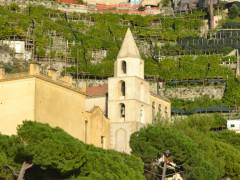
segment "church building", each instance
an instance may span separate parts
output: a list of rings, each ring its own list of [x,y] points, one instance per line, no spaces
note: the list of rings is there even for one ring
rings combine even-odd
[[[14,74],[6,74],[4,68],[0,66],[0,133],[8,135],[15,134],[17,126],[25,120],[29,120],[46,123],[53,127],[60,127],[74,137],[86,143],[107,149],[113,149],[122,152],[130,153],[131,151],[129,144],[131,134],[137,131],[148,124],[155,123],[158,119],[169,120],[171,117],[171,104],[169,100],[151,92],[149,84],[144,78],[144,64],[130,29],[128,29],[117,57],[114,64],[114,76],[108,79],[108,83],[101,86],[94,86],[81,89],[73,85],[74,80],[69,76],[58,76],[54,69],[49,69],[47,75],[42,74],[39,63],[34,62],[30,63],[30,68],[28,73]]]
[[[117,59],[114,64],[114,77],[108,78],[108,85],[87,88],[87,93],[89,96],[86,100],[90,102],[87,108],[90,108],[94,105],[100,106],[110,120],[110,139],[111,147],[116,150],[129,153],[131,150],[129,144],[131,134],[137,131],[148,124],[154,123],[157,118],[170,119],[171,113],[171,104],[169,100],[155,94],[150,91],[149,83],[144,78],[144,62],[141,57],[138,49],[130,29],[128,29],[117,57]],[[102,95],[101,93],[96,96],[92,93],[95,89],[96,94],[102,91]]]

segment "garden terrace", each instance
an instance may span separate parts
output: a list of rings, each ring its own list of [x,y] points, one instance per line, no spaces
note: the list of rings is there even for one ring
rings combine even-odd
[[[208,34],[207,38],[201,37],[191,37],[181,38],[177,40],[177,45],[175,49],[175,54],[226,54],[233,49],[240,49],[240,29],[219,29],[216,33],[212,34]],[[169,53],[165,51],[164,50],[167,47],[163,48],[163,54],[164,52]],[[172,48],[172,51],[174,51],[174,48]],[[171,50],[170,48],[166,50]]]

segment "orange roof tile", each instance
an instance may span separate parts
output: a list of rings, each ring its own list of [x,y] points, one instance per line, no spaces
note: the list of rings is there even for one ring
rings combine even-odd
[[[103,84],[105,85],[97,86],[87,87],[86,92],[87,95],[90,96],[96,96],[94,97],[99,96],[105,96],[108,91],[108,86],[107,84]]]

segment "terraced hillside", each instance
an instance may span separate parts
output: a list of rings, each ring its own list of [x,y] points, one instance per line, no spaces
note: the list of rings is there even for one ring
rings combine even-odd
[[[9,5],[11,6],[0,7],[0,26],[1,30],[0,35],[1,39],[9,38],[9,36],[21,36],[35,40],[35,56],[40,58],[43,57],[62,58],[66,55],[63,50],[54,50],[54,39],[53,34],[63,39],[63,42],[68,42],[67,55],[68,59],[76,62],[77,59],[82,71],[89,72],[96,74],[112,75],[112,65],[118,51],[127,27],[131,27],[139,46],[142,44],[146,44],[149,46],[153,46],[154,43],[163,43],[167,41],[175,42],[179,38],[183,38],[187,36],[198,36],[204,15],[205,17],[205,12],[195,12],[192,14],[175,17],[151,16],[124,15],[110,14],[66,14],[62,12],[42,7],[29,7],[21,10],[16,4]],[[106,50],[106,53],[101,62],[96,65],[91,65],[92,52]],[[152,56],[151,52],[149,53],[152,47],[148,47],[148,53],[142,53],[143,56]]]
[[[159,77],[167,81],[171,80],[194,79],[202,79],[219,77],[226,81],[226,90],[222,100],[214,100],[204,97],[193,102],[185,101],[180,101],[177,99],[173,99],[173,106],[179,108],[187,108],[195,104],[195,106],[228,105],[234,106],[240,104],[240,88],[239,83],[235,76],[234,72],[220,65],[224,59],[222,55],[198,56],[174,56],[174,50],[178,49],[177,43],[181,39],[195,39],[199,38],[202,21],[206,14],[204,11],[196,11],[191,14],[179,15],[175,17],[165,16],[146,16],[110,14],[66,14],[59,11],[38,6],[32,6],[25,8],[20,8],[15,4],[8,6],[0,7],[0,39],[6,39],[15,36],[33,40],[35,46],[34,53],[36,59],[56,59],[70,62],[74,65],[66,70],[73,73],[77,72],[87,72],[96,75],[112,76],[113,72],[113,63],[116,57],[126,29],[130,27],[141,50],[142,56],[145,60],[145,74]],[[173,57],[161,58],[165,51]],[[199,47],[195,47],[190,44],[186,49],[199,49]],[[202,46],[208,49],[214,47],[210,44],[209,46],[204,45]],[[94,56],[102,60],[94,62]],[[202,54],[201,50],[198,54]],[[213,51],[213,54],[218,52]]]

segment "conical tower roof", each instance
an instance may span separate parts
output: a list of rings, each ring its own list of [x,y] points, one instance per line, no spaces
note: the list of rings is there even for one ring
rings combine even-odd
[[[125,37],[123,41],[122,45],[118,54],[117,58],[127,58],[125,57],[137,58],[141,59],[141,57],[138,49],[132,34],[130,28],[128,28],[127,33],[126,31]]]

